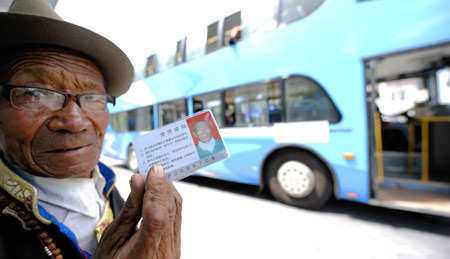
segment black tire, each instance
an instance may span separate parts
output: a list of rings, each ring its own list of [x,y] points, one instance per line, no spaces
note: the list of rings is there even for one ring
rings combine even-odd
[[[314,156],[306,151],[296,150],[285,150],[280,152],[270,159],[266,167],[265,176],[266,183],[270,191],[274,198],[283,203],[301,208],[312,209],[318,209],[326,204],[329,200],[332,194],[332,182],[330,174],[328,170],[323,163]],[[286,162],[294,162],[288,164]]]
[[[127,168],[131,171],[135,173],[139,172],[138,171],[138,164],[135,151],[134,150],[131,144],[128,148],[126,164]]]

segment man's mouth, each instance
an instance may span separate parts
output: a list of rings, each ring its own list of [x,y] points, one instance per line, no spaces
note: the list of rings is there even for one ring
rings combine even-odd
[[[70,148],[66,148],[56,149],[48,151],[46,152],[49,153],[60,153],[74,151],[79,150],[88,146],[90,145],[85,145],[87,146],[82,146]]]

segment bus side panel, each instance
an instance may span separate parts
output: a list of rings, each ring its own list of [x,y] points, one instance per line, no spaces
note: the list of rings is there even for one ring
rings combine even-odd
[[[304,149],[310,151],[326,164],[331,170],[336,181],[335,185],[339,190],[338,197],[344,199],[357,200],[355,201],[366,202],[369,197],[369,176],[367,172],[367,161],[366,152],[355,150],[354,147],[348,148],[350,140],[355,138],[355,132],[350,129],[345,131],[332,131],[330,134],[330,141],[327,143],[276,143],[273,136],[261,137],[244,137],[249,131],[241,131],[241,137],[224,137],[225,144],[230,155],[228,159],[209,166],[197,172],[200,175],[236,182],[254,185],[259,185],[262,181],[260,173],[263,165],[263,161],[275,151],[290,146],[296,146],[300,149]],[[343,154],[349,151],[353,151],[357,154],[353,160],[345,160]],[[265,129],[252,128],[251,135],[257,135]],[[222,135],[227,135],[228,130],[224,130]]]
[[[358,168],[349,166],[345,166],[340,164],[335,164],[333,167],[336,172],[338,172],[339,186],[338,198],[343,199],[362,202],[367,202],[370,196],[370,189],[366,187],[369,185],[369,176],[367,172]]]
[[[260,180],[259,171],[261,162],[274,145],[273,139],[267,138],[250,139],[223,137],[224,141],[230,156],[229,158],[207,167],[197,173],[201,175],[242,183],[254,185],[260,185]]]
[[[342,129],[337,127],[331,128],[329,143],[302,144],[305,146],[319,157],[330,169],[334,177],[334,192],[339,199],[346,199],[354,201],[365,202],[370,198],[370,176],[368,170],[368,158],[366,142],[364,141],[366,127],[361,127],[360,123],[351,128]],[[344,154],[354,154],[354,159],[345,159]]]

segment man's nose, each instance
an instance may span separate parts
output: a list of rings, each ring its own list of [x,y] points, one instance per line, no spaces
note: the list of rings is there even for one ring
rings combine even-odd
[[[73,133],[80,132],[88,128],[89,122],[86,113],[82,109],[77,103],[75,98],[70,98],[67,103],[66,106],[55,112],[54,116],[53,116],[48,124],[49,129],[53,131],[65,131]]]

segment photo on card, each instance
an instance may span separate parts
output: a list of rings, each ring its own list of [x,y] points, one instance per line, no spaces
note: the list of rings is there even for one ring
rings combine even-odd
[[[198,153],[200,159],[210,156],[219,152],[225,150],[225,145],[221,137],[214,119],[211,112],[204,112],[193,117],[186,119],[192,137]]]
[[[168,181],[175,181],[191,175],[196,171],[202,168],[227,158],[229,156],[224,142],[221,136],[216,122],[210,110],[205,110],[196,113],[186,118],[166,125],[156,129],[147,134],[139,136],[131,142],[136,153],[140,173],[145,177],[152,166],[157,165],[163,166]]]

